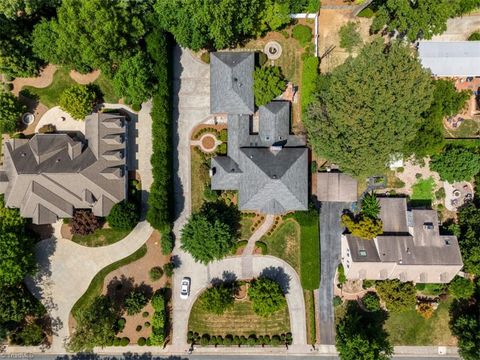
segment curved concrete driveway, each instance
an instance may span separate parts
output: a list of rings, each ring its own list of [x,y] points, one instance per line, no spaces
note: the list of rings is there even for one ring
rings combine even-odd
[[[36,248],[36,255],[39,266],[39,271],[35,278],[26,279],[29,288],[42,302],[46,307],[53,321],[54,333],[50,352],[64,352],[64,344],[69,336],[68,321],[71,310],[76,301],[84,294],[94,276],[102,269],[108,265],[129,256],[142,246],[154,231],[146,220],[139,222],[130,234],[122,240],[109,246],[92,248],[79,245],[69,240],[57,237],[39,242]],[[142,104],[142,109],[138,114],[138,118],[133,125],[137,138],[142,139],[137,146],[136,157],[138,168],[142,181],[142,200],[144,213],[145,206],[152,180],[150,159],[152,151],[151,144],[151,102]],[[117,107],[124,107],[119,105],[108,104]]]
[[[276,279],[282,286],[286,295],[290,320],[290,324],[293,340],[293,345],[307,345],[305,310],[305,304],[301,284],[298,275],[292,267],[284,261],[278,258],[270,256],[254,255],[242,257],[232,257],[211,263],[206,266],[202,265],[195,266],[195,269],[181,267],[181,273],[192,278],[191,291],[190,297],[185,300],[180,299],[179,291],[173,292],[174,314],[174,323],[173,344],[175,348],[188,348],[187,341],[188,322],[191,309],[195,301],[201,292],[211,284],[212,280],[216,279],[235,278],[239,280],[257,277],[263,274],[268,277]]]

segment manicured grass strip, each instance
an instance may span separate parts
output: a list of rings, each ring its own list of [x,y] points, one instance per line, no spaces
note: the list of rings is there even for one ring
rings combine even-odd
[[[275,313],[268,317],[261,317],[253,312],[251,300],[236,300],[233,307],[221,315],[217,315],[209,313],[202,307],[197,299],[190,314],[188,330],[202,334],[206,333],[225,336],[227,334],[248,336],[252,334],[256,334],[260,335],[267,334],[275,334],[286,333],[290,331],[290,325],[288,307]]]
[[[304,113],[309,105],[311,104],[314,98],[315,91],[317,87],[317,81],[319,74],[319,61],[317,57],[310,56],[304,59],[303,64],[303,68],[301,84],[301,105],[302,113]]]
[[[100,229],[96,230],[93,234],[83,236],[77,235],[73,235],[72,241],[81,245],[92,247],[103,246],[107,245],[112,244],[122,239],[128,235],[131,230],[125,230],[113,229],[110,228],[106,229]]]
[[[416,200],[432,200],[433,198],[433,189],[435,185],[435,183],[432,177],[430,177],[427,179],[419,180],[413,185],[412,190],[412,194],[411,199]]]
[[[304,294],[306,309],[306,315],[308,322],[307,331],[308,329],[308,343],[312,345],[316,343],[316,325],[315,308],[315,304],[314,295],[313,291],[305,290]]]
[[[278,226],[270,236],[264,236],[261,240],[267,244],[267,253],[285,261],[293,267],[295,271],[300,272],[300,259],[299,255],[300,251],[300,228],[298,223],[293,219],[286,219],[283,223]]]
[[[318,212],[314,209],[302,212],[296,212],[292,214],[288,214],[285,218],[292,218],[296,220],[300,226],[301,231],[300,242],[300,275],[302,287],[306,290],[314,290],[319,288],[320,280],[320,244],[319,235]]]
[[[82,296],[75,304],[72,309],[72,315],[76,318],[80,310],[84,308],[93,301],[93,299],[101,294],[105,277],[110,273],[115,270],[121,267],[137,260],[143,257],[147,253],[147,249],[146,245],[144,245],[135,252],[129,256],[123,259],[109,265],[102,269],[92,280],[87,290]]]

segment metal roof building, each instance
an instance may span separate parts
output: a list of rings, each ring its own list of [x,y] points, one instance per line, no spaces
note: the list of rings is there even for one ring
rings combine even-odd
[[[431,70],[433,75],[441,77],[457,77],[480,76],[480,41],[437,42],[433,41],[420,41],[418,48],[419,57],[423,66]]]

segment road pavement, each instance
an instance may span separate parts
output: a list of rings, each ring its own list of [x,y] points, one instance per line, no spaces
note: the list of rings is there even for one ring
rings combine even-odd
[[[350,207],[350,203],[322,202],[320,210],[320,234],[321,256],[321,277],[319,293],[319,320],[320,344],[331,345],[335,343],[333,298],[334,281],[336,269],[340,262],[340,237],[343,230],[340,226],[340,217],[343,210]]]

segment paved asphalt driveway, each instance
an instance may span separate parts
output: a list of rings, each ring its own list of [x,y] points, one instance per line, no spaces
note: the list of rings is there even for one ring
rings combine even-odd
[[[320,344],[329,345],[335,344],[334,321],[333,299],[334,281],[336,269],[340,262],[340,237],[343,230],[340,226],[340,217],[343,210],[350,208],[350,203],[322,202],[320,212],[320,234],[321,256],[321,277],[319,293],[319,312],[320,324],[319,328],[320,336]]]

